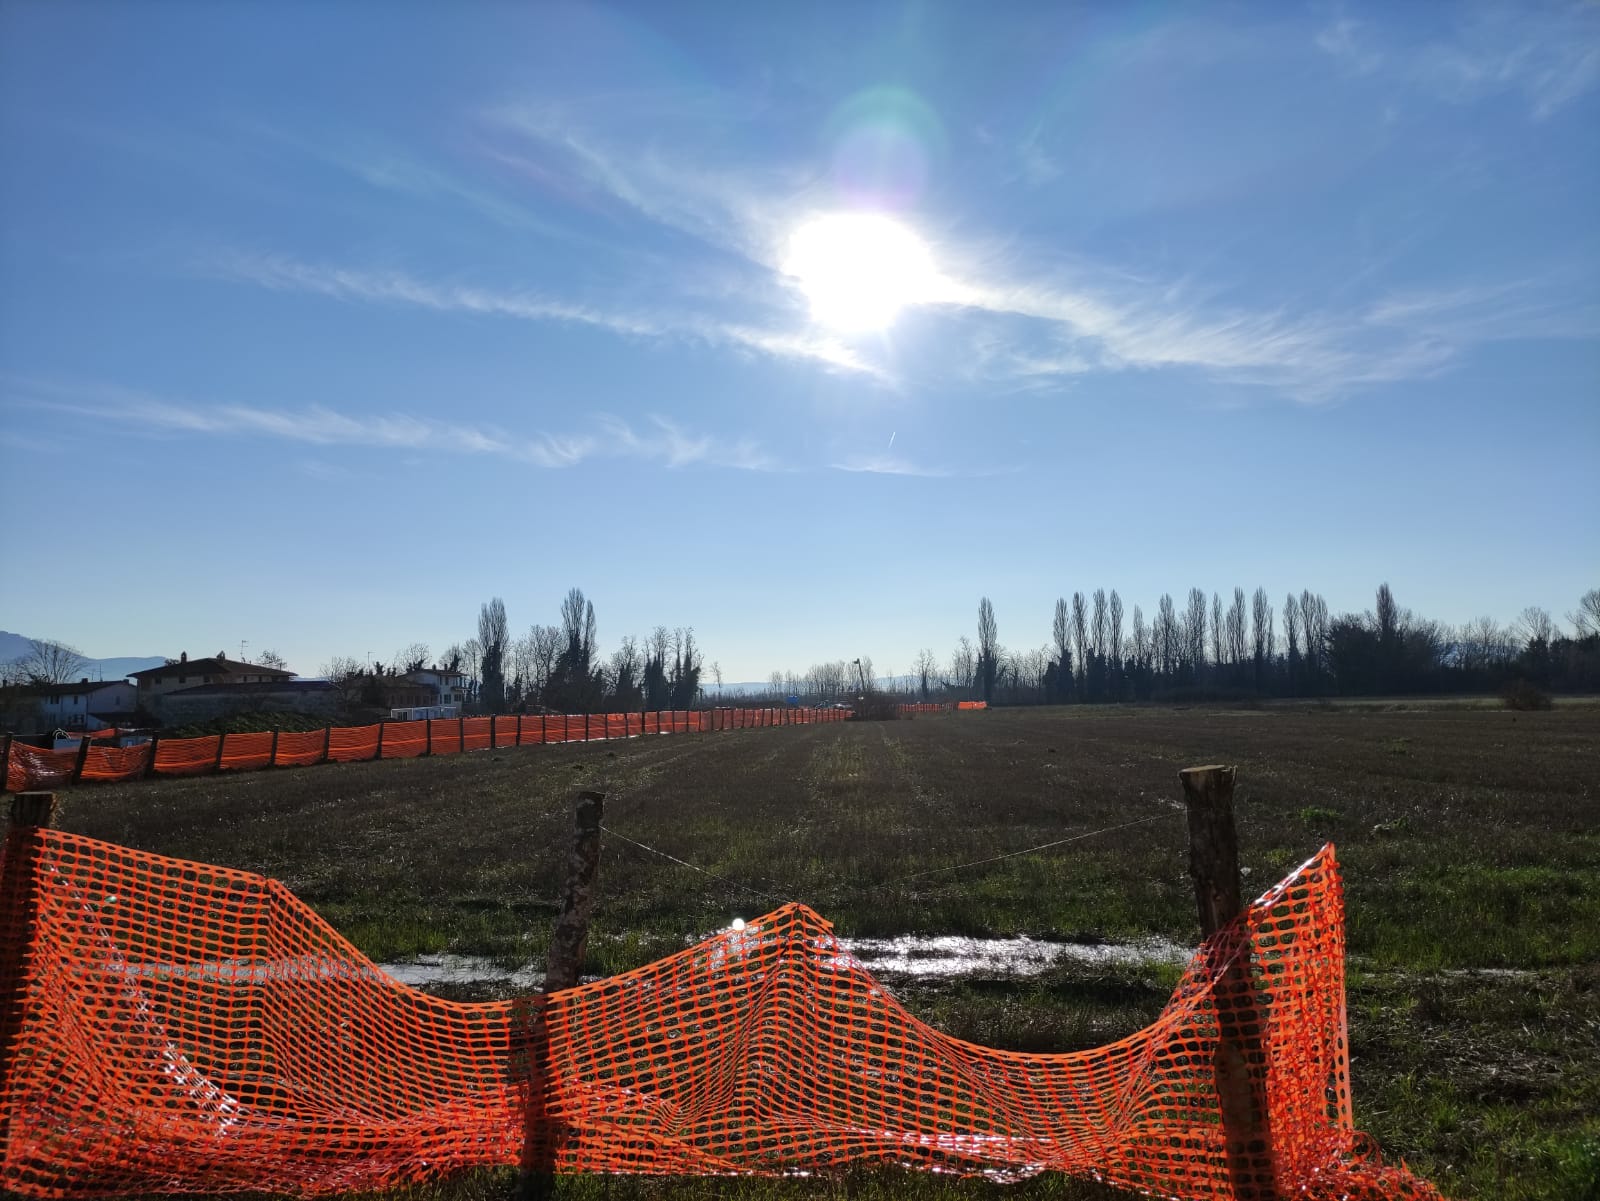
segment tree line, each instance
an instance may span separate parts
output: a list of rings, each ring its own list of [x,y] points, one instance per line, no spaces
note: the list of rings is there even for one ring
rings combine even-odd
[[[1568,618],[1570,632],[1544,609],[1530,606],[1509,626],[1482,616],[1456,628],[1401,607],[1386,582],[1377,589],[1374,607],[1366,612],[1331,614],[1325,598],[1309,590],[1289,593],[1277,607],[1264,589],[1234,588],[1230,597],[1193,588],[1181,601],[1163,594],[1149,620],[1137,604],[1129,615],[1117,591],[1078,592],[1055,601],[1050,642],[1030,651],[1007,650],[1000,644],[994,607],[987,597],[980,600],[976,643],[962,636],[942,671],[931,649],[920,652],[905,690],[928,698],[951,693],[997,703],[1110,703],[1130,701],[1418,694],[1493,691],[1517,683],[1552,691],[1575,692],[1600,690],[1600,589],[1588,591]]]
[[[349,657],[338,657],[323,666],[322,674],[345,690],[353,702],[381,696],[383,680],[431,668],[460,673],[466,678],[469,708],[480,713],[547,712],[565,713],[684,709],[698,703],[705,663],[692,628],[657,626],[647,637],[626,636],[608,658],[601,652],[594,604],[575,586],[563,598],[557,624],[532,624],[522,636],[512,637],[504,599],[496,597],[480,605],[475,636],[449,646],[435,662],[425,643],[413,643],[395,652],[389,663],[366,664]],[[720,671],[714,663],[709,670],[720,679]]]

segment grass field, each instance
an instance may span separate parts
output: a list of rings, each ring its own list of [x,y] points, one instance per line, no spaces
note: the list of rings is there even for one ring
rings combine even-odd
[[[912,933],[1197,940],[1176,770],[1201,761],[1238,764],[1241,850],[1251,892],[1274,882],[1329,838],[1338,843],[1349,903],[1350,1024],[1357,1124],[1455,1198],[1572,1201],[1600,1196],[1600,710],[1578,707],[1528,714],[1433,707],[1410,711],[1029,710],[490,752],[432,760],[349,765],[79,789],[66,798],[64,827],[141,848],[245,868],[280,878],[375,959],[444,950],[490,956],[509,967],[541,958],[556,902],[576,786],[606,791],[608,828],[738,883],[713,880],[614,838],[605,842],[587,972],[610,973],[646,962],[698,935],[792,898],[812,904],[846,936]],[[961,1037],[1020,1050],[1067,1050],[1100,1044],[1145,1024],[1167,999],[1175,969],[1074,966],[1025,982],[922,982],[895,989],[917,1015]],[[749,1182],[564,1181],[564,1195],[622,1197],[985,1196],[995,1187],[879,1173],[833,1181]],[[961,864],[1147,817],[1156,820],[1047,851],[969,868]],[[1011,1188],[1006,1196],[1085,1198],[1116,1194],[1057,1178]],[[417,1198],[504,1195],[500,1180],[482,1176]]]

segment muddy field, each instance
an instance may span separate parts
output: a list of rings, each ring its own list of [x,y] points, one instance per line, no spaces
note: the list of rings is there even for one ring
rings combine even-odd
[[[537,970],[553,913],[576,787],[606,791],[606,840],[587,973],[604,974],[639,965],[695,936],[794,899],[809,903],[865,948],[907,936],[1021,940],[1010,946],[1191,946],[1197,938],[1176,772],[1189,763],[1237,763],[1242,853],[1249,889],[1265,888],[1331,838],[1345,868],[1349,912],[1351,1030],[1357,1123],[1457,1198],[1579,1199],[1600,1191],[1600,709],[1572,708],[1543,713],[1484,711],[1000,711],[903,721],[682,736],[81,789],[66,796],[64,827],[151,850],[256,870],[282,879],[373,958],[393,963],[440,955],[473,956],[475,972],[441,989],[474,995]],[[962,1037],[1023,1050],[1069,1050],[1131,1032],[1161,1008],[1178,970],[1170,957],[1061,953],[1023,973],[997,955],[973,971],[945,972],[902,961],[893,986],[918,1015]],[[572,1195],[977,1196],[992,1188],[877,1174],[832,1182],[659,1184],[619,1181],[574,1183]],[[1108,1197],[1091,1186],[1041,1179],[1007,1196]],[[492,1195],[500,1185],[480,1180],[446,1189],[448,1196]],[[1067,838],[1052,850],[975,863]],[[697,865],[683,868],[637,843]]]

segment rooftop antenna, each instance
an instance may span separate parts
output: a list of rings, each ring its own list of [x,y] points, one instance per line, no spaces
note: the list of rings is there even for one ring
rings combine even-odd
[[[245,654],[245,649],[249,642],[245,639],[240,639],[240,662],[247,662]]]

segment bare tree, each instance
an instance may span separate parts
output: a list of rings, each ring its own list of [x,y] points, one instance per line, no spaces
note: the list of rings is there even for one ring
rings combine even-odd
[[[1091,640],[1089,630],[1088,608],[1083,593],[1075,591],[1072,602],[1072,635],[1076,668],[1080,680],[1087,684],[1088,660]]]
[[[1174,603],[1170,594],[1163,594],[1158,604],[1158,612],[1154,628],[1154,656],[1159,674],[1168,677],[1174,676],[1177,672],[1180,654],[1178,621]]]
[[[1184,655],[1190,670],[1197,679],[1202,674],[1205,664],[1205,653],[1207,606],[1203,589],[1191,588],[1188,595],[1188,602],[1184,622],[1185,645]]]
[[[1212,662],[1219,670],[1225,662],[1225,640],[1223,611],[1220,595],[1214,592],[1212,598],[1211,617]]]
[[[1591,589],[1581,597],[1577,609],[1567,615],[1569,622],[1573,625],[1576,638],[1583,639],[1600,632],[1600,589]]]
[[[1132,632],[1132,654],[1137,670],[1144,671],[1151,658],[1149,632],[1140,606],[1135,605],[1133,613]]]
[[[322,666],[320,673],[335,686],[346,704],[351,704],[358,700],[366,681],[367,672],[364,664],[351,656],[335,656]]]
[[[931,683],[938,670],[938,663],[935,654],[931,648],[922,648],[916,657],[914,667],[916,681],[918,692],[923,701],[927,701],[931,694]]]
[[[1236,586],[1234,590],[1233,601],[1227,613],[1227,630],[1229,659],[1234,664],[1243,664],[1247,657],[1247,633],[1246,600],[1244,590]]]
[[[462,662],[459,669],[466,675],[468,698],[474,702],[479,695],[481,687],[483,655],[481,642],[475,637],[467,640],[461,647]]]
[[[27,651],[4,666],[7,682],[39,686],[72,683],[80,679],[87,667],[87,661],[77,649],[67,644],[47,639],[30,639]]]
[[[482,681],[480,705],[490,713],[500,713],[505,707],[506,697],[505,658],[509,639],[507,615],[503,601],[496,597],[481,606],[478,621],[478,640],[481,649]]]
[[[431,661],[430,649],[426,643],[414,642],[394,652],[391,658],[397,672],[401,674],[427,669]]]
[[[643,695],[641,686],[643,661],[637,640],[632,635],[622,637],[619,648],[613,653],[610,663],[610,678],[613,708],[628,711],[640,708],[643,703]]]
[[[1093,595],[1093,602],[1091,632],[1091,644],[1093,653],[1096,659],[1103,660],[1107,652],[1109,637],[1109,622],[1107,596],[1104,588],[1097,588]]]
[[[287,670],[287,662],[278,652],[269,649],[258,655],[256,661],[259,665],[274,668],[280,670]]]
[[[719,661],[714,661],[709,665],[709,670],[713,680],[720,692],[723,683],[723,675]]]
[[[1264,588],[1258,586],[1253,595],[1252,605],[1254,665],[1256,685],[1258,692],[1264,686],[1266,674],[1271,661],[1275,655],[1275,639],[1273,623],[1273,611]]]
[[[1490,669],[1515,658],[1517,648],[1514,633],[1510,628],[1500,626],[1492,617],[1482,616],[1468,622],[1462,626],[1456,648],[1456,664],[1467,671]]]
[[[1123,653],[1123,603],[1117,591],[1113,589],[1110,595],[1109,614],[1109,655],[1115,672],[1120,673]]]
[[[1300,653],[1299,637],[1300,631],[1300,607],[1295,595],[1292,591],[1287,594],[1283,611],[1283,621],[1286,634],[1290,693],[1294,694],[1299,665]]]
[[[982,697],[986,702],[992,700],[994,687],[999,667],[999,649],[996,619],[991,601],[986,596],[981,598],[979,612],[977,665],[978,683],[982,692]]]
[[[1312,676],[1320,675],[1326,652],[1326,626],[1319,623],[1318,597],[1307,588],[1300,594],[1300,609],[1304,646],[1305,667]]]
[[[953,651],[950,666],[950,684],[959,692],[968,694],[972,690],[975,677],[976,665],[975,652],[969,639],[962,635]]]
[[[1529,606],[1523,610],[1518,619],[1519,632],[1526,643],[1547,645],[1555,640],[1557,632],[1556,623],[1548,611],[1538,606]]]

